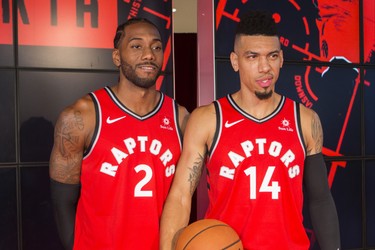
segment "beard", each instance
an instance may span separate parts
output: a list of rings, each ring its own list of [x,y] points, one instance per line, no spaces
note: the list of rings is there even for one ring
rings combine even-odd
[[[147,89],[151,87],[156,84],[156,81],[160,74],[161,74],[161,70],[156,64],[152,63],[147,63],[159,69],[157,73],[154,77],[146,77],[142,78],[138,76],[135,69],[139,64],[134,67],[131,66],[131,65],[124,61],[123,60],[120,67],[123,73],[128,80],[138,87]],[[141,64],[144,65],[146,64]]]
[[[263,100],[269,99],[272,95],[273,94],[273,90],[268,91],[270,92],[265,91],[263,92],[256,91],[255,94],[258,99]]]

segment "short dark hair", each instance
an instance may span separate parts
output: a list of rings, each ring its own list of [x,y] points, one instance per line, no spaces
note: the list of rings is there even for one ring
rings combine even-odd
[[[146,18],[136,18],[138,17],[129,19],[123,23],[118,26],[116,32],[113,42],[115,50],[116,49],[117,49],[121,41],[125,35],[125,28],[130,25],[138,23],[147,23],[153,26],[158,30],[158,31],[160,35],[160,31],[156,25],[152,22]]]
[[[237,27],[235,32],[236,36],[241,35],[255,35],[274,36],[278,36],[277,28],[275,21],[270,12],[261,10],[252,10],[241,16],[240,21]]]

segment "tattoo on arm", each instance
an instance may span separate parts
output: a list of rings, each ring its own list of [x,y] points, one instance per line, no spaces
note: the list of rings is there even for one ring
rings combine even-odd
[[[188,169],[192,170],[190,172],[188,181],[190,182],[190,191],[192,196],[199,183],[202,171],[202,169],[204,158],[203,156],[199,154],[199,156],[194,163],[193,167]]]
[[[84,129],[84,125],[82,115],[80,111],[76,111],[75,110],[74,115],[75,124],[79,130],[83,130]]]
[[[75,147],[78,142],[79,144],[79,136],[75,135],[73,131],[78,128],[78,130],[83,130],[84,127],[82,118],[81,113],[77,111],[77,112],[74,113],[74,117],[73,121],[62,121],[62,123],[58,125],[55,135],[55,139],[59,141],[60,147],[59,145],[60,152],[62,156],[69,157],[70,150],[69,152],[68,148]]]
[[[60,180],[64,180],[64,182],[70,182],[74,183],[79,181],[80,171],[80,166],[82,157],[79,153],[83,150],[80,145],[82,138],[74,131],[81,131],[84,129],[84,125],[81,113],[77,110],[74,114],[73,119],[64,119],[56,124],[55,133],[55,144],[58,153],[52,157],[52,164],[56,177]]]
[[[311,123],[312,137],[315,142],[315,152],[321,152],[323,144],[323,133],[321,123],[319,118],[317,114],[315,112],[314,114]]]

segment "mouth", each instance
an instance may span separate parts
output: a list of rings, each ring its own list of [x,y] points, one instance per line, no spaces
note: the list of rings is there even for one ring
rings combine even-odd
[[[138,65],[137,68],[138,68],[145,72],[154,72],[158,70],[160,68],[156,65],[152,64],[140,64],[142,65]]]
[[[258,85],[262,87],[262,88],[266,88],[270,86],[272,83],[272,77],[270,76],[265,78],[259,79],[256,81]]]

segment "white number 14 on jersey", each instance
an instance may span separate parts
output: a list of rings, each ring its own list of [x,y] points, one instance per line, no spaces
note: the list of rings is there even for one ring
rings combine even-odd
[[[274,166],[270,166],[267,170],[260,187],[259,192],[270,192],[272,195],[272,199],[278,199],[281,189],[278,182],[276,181],[272,181],[271,186],[270,184],[272,176],[274,172],[275,167]],[[257,188],[256,170],[256,166],[252,166],[245,170],[244,169],[245,174],[250,177],[250,199],[256,199],[257,197],[257,193],[256,186]]]

